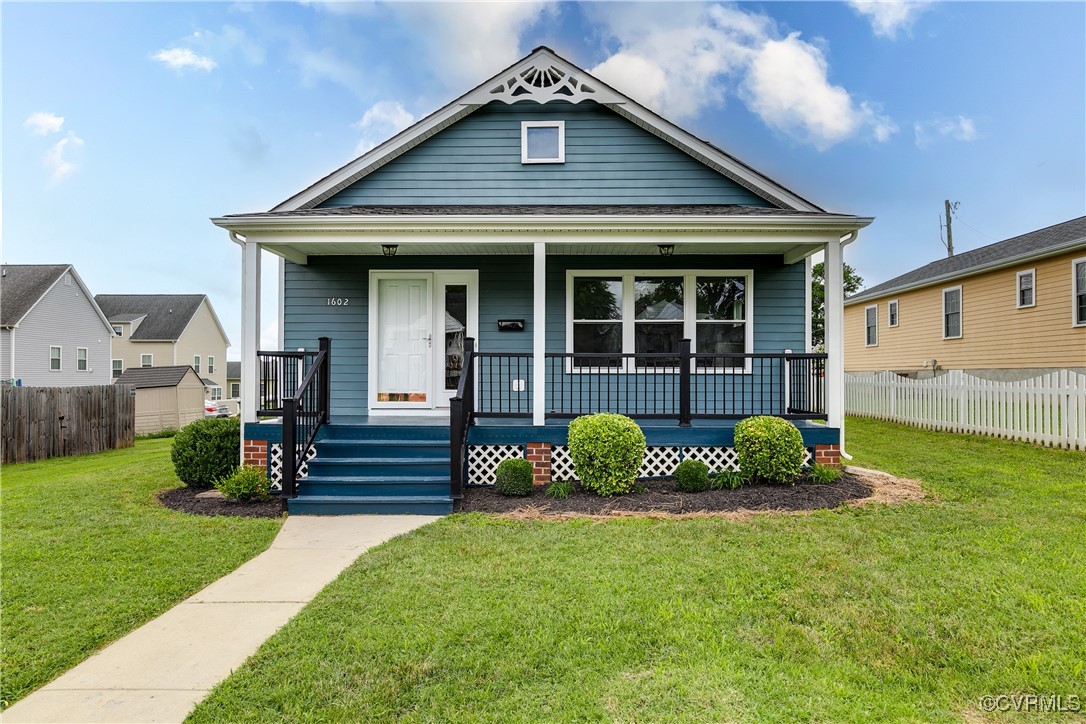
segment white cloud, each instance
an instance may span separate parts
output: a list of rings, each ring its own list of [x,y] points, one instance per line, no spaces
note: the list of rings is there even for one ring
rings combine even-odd
[[[238,53],[249,65],[261,65],[265,60],[265,50],[242,29],[232,25],[224,25],[219,32],[207,30],[198,30],[184,40],[184,45],[197,48],[215,67],[215,61],[210,58],[226,56],[233,53]]]
[[[846,89],[828,82],[828,64],[818,48],[800,39],[797,32],[781,40],[768,40],[756,54],[742,85],[742,94],[748,106],[771,127],[807,142],[822,150],[858,134],[863,128],[869,128],[877,141],[885,141],[897,130],[893,122],[868,103],[855,104]]]
[[[65,119],[51,112],[34,112],[24,121],[24,125],[30,129],[36,135],[47,135],[60,132]]]
[[[188,67],[208,72],[217,67],[217,63],[212,58],[199,55],[187,48],[175,47],[168,49],[162,49],[150,57],[155,60],[162,62],[172,69],[180,72]]]
[[[520,47],[521,36],[555,3],[553,2],[488,2],[394,3],[389,6],[414,33],[426,40],[434,71],[451,89],[460,91],[484,81],[500,69],[514,62],[523,54]]]
[[[362,154],[414,123],[415,117],[403,107],[401,103],[394,101],[384,100],[376,103],[368,109],[360,120],[352,126],[363,133],[356,149],[356,153]]]
[[[951,117],[938,117],[928,121],[914,123],[915,142],[918,147],[923,148],[937,140],[946,139],[961,141],[972,141],[976,139],[977,133],[974,120],[963,115]]]
[[[850,0],[849,5],[858,13],[866,17],[870,23],[875,36],[895,39],[899,31],[909,31],[919,16],[928,9],[932,2],[925,0]]]
[[[766,15],[722,5],[623,5],[620,9],[604,2],[587,10],[617,45],[617,51],[590,72],[666,116],[679,121],[697,116],[706,109],[722,107],[731,92],[770,127],[822,149],[863,134],[884,143],[898,128],[874,103],[854,100],[847,90],[829,81],[829,66],[822,51],[795,33],[781,38],[774,21]]]
[[[80,150],[85,142],[73,132],[69,131],[67,135],[55,143],[46,153],[43,158],[44,165],[50,170],[52,182],[57,183],[73,173],[77,168],[74,162],[68,157]]]

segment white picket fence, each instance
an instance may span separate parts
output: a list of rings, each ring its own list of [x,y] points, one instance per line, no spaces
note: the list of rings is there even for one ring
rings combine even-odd
[[[1064,369],[1021,381],[992,381],[979,378],[957,370],[934,378],[914,380],[886,371],[873,375],[845,374],[846,412],[852,415],[882,419],[932,429],[988,435],[1066,448],[1086,449],[1086,376]]]

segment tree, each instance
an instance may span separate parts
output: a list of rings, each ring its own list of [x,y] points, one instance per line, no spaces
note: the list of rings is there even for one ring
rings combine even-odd
[[[812,266],[812,307],[811,311],[812,325],[812,343],[816,349],[824,348],[825,324],[825,276],[824,263],[820,262]],[[847,262],[843,265],[844,287],[844,296],[849,296],[859,291],[863,284],[863,280]]]

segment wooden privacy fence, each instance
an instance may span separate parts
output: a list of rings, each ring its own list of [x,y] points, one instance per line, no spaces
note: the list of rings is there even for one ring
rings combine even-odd
[[[4,463],[35,461],[52,457],[85,454],[134,445],[135,400],[133,385],[112,385],[61,387],[0,387],[0,407],[2,458]]]
[[[978,378],[958,370],[930,379],[909,379],[887,371],[872,375],[845,374],[846,412],[852,415],[882,419],[932,429],[988,435],[1066,448],[1086,449],[1086,376],[1065,369],[1020,381],[995,381]]]

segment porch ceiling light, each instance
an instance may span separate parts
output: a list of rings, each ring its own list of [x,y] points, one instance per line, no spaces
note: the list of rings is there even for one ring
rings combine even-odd
[[[675,246],[671,244],[659,244],[658,249],[659,253],[663,256],[671,256],[674,252]]]
[[[392,257],[396,255],[398,249],[398,245],[394,244],[381,244],[382,251],[384,256],[388,257]]]

